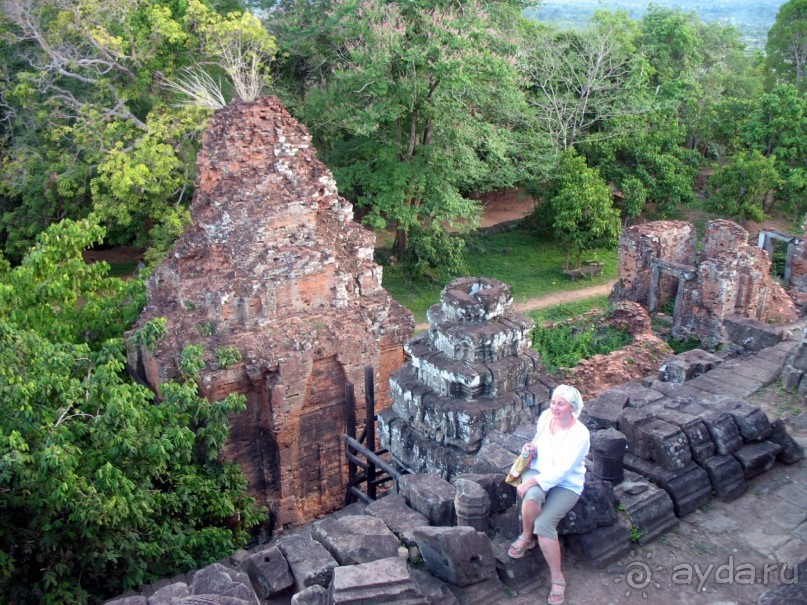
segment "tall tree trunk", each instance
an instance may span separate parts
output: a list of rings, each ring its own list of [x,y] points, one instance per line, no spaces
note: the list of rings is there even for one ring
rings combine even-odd
[[[394,245],[394,250],[397,257],[400,261],[402,259],[403,255],[407,249],[409,244],[409,235],[408,230],[400,228],[396,228],[396,235]]]

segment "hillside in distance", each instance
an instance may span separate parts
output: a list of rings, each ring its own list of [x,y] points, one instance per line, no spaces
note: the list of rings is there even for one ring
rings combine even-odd
[[[764,48],[767,32],[774,22],[778,9],[787,0],[654,0],[652,3],[658,6],[696,12],[704,22],[717,22],[737,28],[742,35],[743,39],[750,48]],[[560,27],[577,27],[584,26],[596,10],[627,11],[632,19],[640,19],[644,14],[651,0],[613,0],[607,4],[601,0],[544,0],[537,9],[530,10],[526,14],[540,21],[554,24]]]

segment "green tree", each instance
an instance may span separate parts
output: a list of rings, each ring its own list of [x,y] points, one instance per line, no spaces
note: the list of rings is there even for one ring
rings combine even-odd
[[[539,129],[547,132],[556,152],[565,151],[582,142],[591,142],[619,135],[616,130],[605,125],[617,123],[618,118],[647,112],[650,108],[647,86],[647,64],[634,45],[637,31],[624,13],[613,14],[597,12],[591,27],[585,30],[545,30],[524,39],[526,56],[522,61],[527,80],[530,104],[534,107],[535,117]]]
[[[9,129],[0,176],[0,196],[4,197],[0,227],[6,253],[19,260],[34,236],[49,224],[67,217],[85,217],[94,207],[110,228],[109,237],[118,243],[150,244],[156,239],[171,240],[188,220],[187,206],[194,177],[195,153],[209,110],[174,106],[176,98],[167,85],[190,67],[233,74],[239,56],[249,64],[272,56],[275,44],[254,16],[248,13],[219,14],[201,0],[118,0],[110,3],[93,0],[1,0],[0,33],[6,44],[3,54],[12,58],[12,66],[0,81],[0,97],[6,102]]]
[[[620,233],[620,213],[613,207],[611,190],[596,170],[587,166],[585,158],[571,150],[562,154],[546,195],[545,202],[553,230],[553,236],[559,241],[567,245],[567,254],[564,268],[568,268],[570,258],[574,258],[575,266],[579,266],[582,255],[585,250],[596,247],[606,247],[615,245]]]
[[[681,206],[694,200],[693,187],[699,156],[685,147],[685,131],[676,113],[669,109],[654,111],[644,115],[625,118],[632,123],[624,126],[616,125],[622,131],[619,136],[581,147],[581,152],[585,152],[590,165],[597,168],[605,179],[624,191],[626,181],[631,178],[639,179],[646,193],[645,200],[655,205],[656,210],[663,215],[668,216]]]
[[[12,270],[6,261],[0,258],[0,317],[22,330],[33,330],[49,341],[74,344],[85,343],[94,347],[110,338],[119,337],[124,329],[135,321],[145,301],[143,282],[136,280],[126,281],[106,276],[110,267],[105,263],[86,264],[81,254],[83,250],[102,241],[104,230],[95,222],[89,220],[58,222],[38,236],[38,244],[27,253],[20,265]]]
[[[740,127],[749,115],[755,100],[762,93],[763,77],[763,58],[760,53],[748,53],[737,30],[718,23],[703,23],[695,13],[651,5],[642,21],[642,33],[638,45],[640,52],[645,55],[651,68],[650,86],[660,109],[670,116],[669,111],[675,112],[685,133],[685,145],[705,156],[719,157],[738,148]]]
[[[758,151],[768,157],[774,157],[776,169],[783,180],[782,186],[775,190],[775,197],[783,210],[791,212],[794,218],[801,216],[807,209],[807,99],[791,83],[775,87],[770,93],[761,96],[758,106],[744,126],[743,141],[753,150]]]
[[[96,223],[64,221],[47,229],[18,268],[3,265],[0,285],[0,433],[0,600],[6,603],[95,603],[133,586],[187,570],[223,557],[245,543],[246,531],[261,519],[262,513],[245,494],[246,480],[238,467],[217,461],[228,432],[227,415],[243,410],[244,400],[235,396],[214,404],[199,397],[189,360],[183,381],[165,384],[158,395],[128,379],[120,323],[115,330],[104,315],[121,306],[120,320],[140,308],[143,298],[106,275],[104,263],[82,268],[81,251],[104,235]],[[150,334],[159,336],[159,325]]]
[[[764,76],[764,58],[761,53],[750,53],[745,47],[737,30],[718,23],[699,23],[699,35],[703,42],[702,62],[695,74],[698,86],[692,95],[685,99],[680,112],[681,122],[686,132],[686,145],[702,155],[717,158],[731,153],[740,147],[740,134],[744,122],[748,120],[759,98],[763,94]]]
[[[628,221],[639,216],[644,209],[647,199],[647,191],[642,182],[636,177],[630,176],[622,181],[622,194],[623,194],[621,207],[623,216],[623,224],[627,225]]]
[[[647,59],[653,71],[650,80],[650,85],[657,97],[677,109],[683,101],[700,93],[697,72],[703,61],[703,40],[699,33],[700,22],[695,13],[665,8],[651,4],[641,22],[642,32],[639,47]]]
[[[714,211],[741,220],[763,221],[766,209],[765,202],[774,188],[783,183],[775,166],[775,158],[765,156],[756,150],[749,153],[741,152],[732,158],[732,162],[719,168],[710,181],[710,185],[714,192],[708,203]]]
[[[455,258],[460,239],[447,236],[449,229],[466,231],[476,223],[480,205],[465,194],[513,185],[525,178],[525,167],[538,167],[536,148],[543,144],[543,137],[527,136],[526,104],[514,63],[515,47],[504,33],[520,22],[521,3],[481,0],[459,3],[425,0],[394,4],[379,0],[332,0],[323,3],[283,2],[266,22],[285,55],[282,81],[287,88],[289,107],[311,129],[324,160],[335,174],[341,192],[360,208],[366,223],[379,230],[392,225],[396,231],[395,250],[403,260],[410,245],[427,242],[444,248],[437,256]],[[434,256],[427,250],[408,255],[422,260]]]
[[[766,44],[766,51],[768,59],[768,66],[772,73],[776,82],[792,82],[803,91],[805,84],[804,76],[807,65],[807,0],[789,0],[780,7],[774,24],[769,31]]]

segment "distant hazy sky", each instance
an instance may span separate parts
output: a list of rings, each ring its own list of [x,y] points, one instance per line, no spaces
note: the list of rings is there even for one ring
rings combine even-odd
[[[767,31],[774,22],[779,7],[788,0],[653,0],[652,4],[668,8],[677,8],[689,11],[695,11],[703,21],[710,22],[714,21],[737,27],[752,47],[763,47]],[[595,10],[606,10],[610,11],[623,10],[627,11],[632,19],[641,19],[652,0],[613,0],[606,2],[602,0],[541,0],[538,10],[527,10],[528,14],[541,21],[554,22],[562,26],[584,26]]]
[[[664,7],[679,8],[686,10],[694,10],[705,18],[717,12],[721,14],[742,13],[753,11],[759,14],[769,15],[771,25],[778,9],[787,0],[613,0],[606,2],[602,0],[542,0],[536,14],[540,18],[543,13],[550,14],[563,7],[574,8],[575,12],[585,10],[589,16],[596,9],[611,10],[627,10],[634,19],[642,17],[647,7],[651,3]]]

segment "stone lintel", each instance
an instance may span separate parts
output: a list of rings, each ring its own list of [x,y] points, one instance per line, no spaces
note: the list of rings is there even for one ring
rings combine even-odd
[[[651,267],[658,268],[667,274],[686,280],[696,279],[697,275],[697,267],[681,263],[671,261],[667,261],[657,258],[655,258],[650,261]]]

